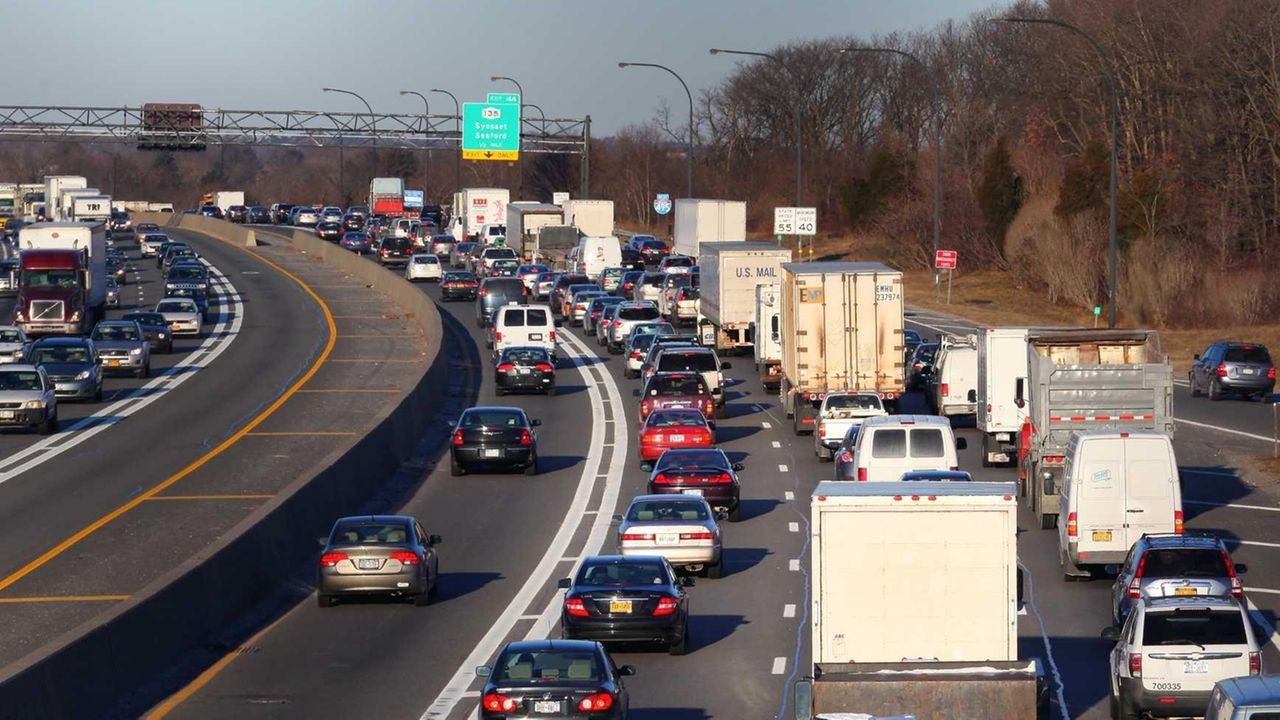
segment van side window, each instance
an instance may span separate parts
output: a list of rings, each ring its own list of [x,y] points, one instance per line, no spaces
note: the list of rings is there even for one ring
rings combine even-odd
[[[521,327],[525,325],[525,311],[508,309],[503,316],[503,324],[509,327]]]
[[[939,458],[945,456],[945,446],[942,431],[938,429],[912,429],[911,434],[911,456],[918,458]]]
[[[902,429],[882,429],[874,432],[872,446],[872,456],[876,458],[906,458],[907,442],[906,431]]]
[[[527,311],[528,315],[528,324],[532,326],[540,326],[549,324],[546,310],[542,309],[531,309]]]

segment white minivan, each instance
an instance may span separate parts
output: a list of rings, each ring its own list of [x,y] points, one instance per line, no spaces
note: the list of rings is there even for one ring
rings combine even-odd
[[[592,278],[599,277],[603,270],[610,267],[617,267],[621,265],[621,247],[617,238],[612,236],[603,236],[597,237],[587,236],[580,239],[571,259],[575,265],[575,270]]]
[[[554,356],[556,352],[556,332],[554,322],[547,307],[542,305],[508,305],[498,309],[492,329],[492,344],[495,357],[501,354],[505,348],[516,346],[526,347],[530,346],[543,347]]]
[[[978,352],[976,346],[964,344],[945,345],[940,349],[935,360],[931,401],[938,415],[946,417],[975,414],[977,410]]]
[[[857,481],[886,482],[900,480],[904,473],[927,470],[959,470],[957,451],[968,446],[964,438],[955,438],[948,419],[927,415],[884,415],[864,419],[854,448],[853,458]]]
[[[1144,534],[1181,534],[1183,530],[1183,511],[1177,463],[1170,436],[1166,433],[1152,430],[1096,430],[1075,434],[1068,446],[1059,497],[1060,509],[1058,524],[1060,559],[1064,574],[1068,576],[1088,576],[1088,568],[1123,563],[1131,546]]]

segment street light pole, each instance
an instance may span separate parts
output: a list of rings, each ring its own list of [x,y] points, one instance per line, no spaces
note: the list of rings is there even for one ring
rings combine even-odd
[[[1053,19],[1014,17],[992,18],[994,23],[1015,23],[1048,25],[1065,29],[1084,39],[1093,49],[1103,64],[1108,84],[1110,139],[1109,239],[1108,326],[1114,329],[1117,323],[1117,307],[1118,293],[1117,289],[1118,257],[1117,223],[1118,167],[1117,92],[1117,84],[1113,67],[1109,58],[1095,39],[1080,28],[1065,22]]]
[[[424,114],[422,122],[423,126],[422,130],[425,138],[430,129],[430,124],[429,117],[430,115],[428,99],[419,92],[402,90],[398,92],[402,96],[409,95],[413,95],[421,99],[424,104]],[[430,181],[430,163],[431,151],[428,143],[424,142],[424,158],[425,158],[423,170],[424,182],[423,186],[425,191]]]
[[[941,147],[941,103],[937,79],[930,77],[928,67],[917,55],[899,49],[874,47],[873,48],[851,47],[839,49],[838,53],[842,55],[856,53],[870,53],[893,54],[904,58],[916,64],[930,81],[934,122],[933,144],[935,156],[935,164],[933,178],[933,249],[935,259],[940,246],[942,192],[941,173],[942,152]],[[935,268],[935,285],[939,284],[939,270]]]
[[[373,164],[371,178],[377,175],[377,162],[378,158],[377,147],[377,135],[376,118],[369,103],[360,95],[352,91],[327,87],[322,89],[323,92],[332,92],[350,95],[360,100],[365,106],[369,114],[370,119],[370,123],[373,133],[372,141],[373,145]]]
[[[522,200],[524,197],[524,174],[523,170],[524,154],[522,147],[518,155],[517,167],[518,167],[518,195]],[[518,81],[513,78],[505,76],[491,76],[491,82],[506,81],[514,84],[523,103],[524,95],[522,87]],[[518,135],[522,135],[523,118],[522,117],[517,127]]]
[[[440,89],[431,89],[430,92],[444,94],[451,98],[455,106],[456,129],[459,134],[457,152],[455,155],[455,191],[461,188],[461,125],[462,120],[459,101],[456,96],[452,93],[446,90]]]
[[[693,198],[693,167],[694,145],[694,125],[693,102],[690,90],[681,76],[673,70],[663,65],[652,63],[642,63],[618,62],[618,68],[637,67],[649,67],[663,70],[675,77],[680,83],[684,89],[688,98],[689,108],[689,130],[686,155],[686,170],[687,178],[686,197]]]
[[[802,158],[803,150],[801,105],[795,75],[789,66],[776,55],[760,52],[712,48],[708,51],[713,55],[724,54],[745,55],[766,58],[780,65],[792,80],[793,110],[795,126],[796,160],[796,188],[795,203],[797,207],[803,205],[803,189]]]

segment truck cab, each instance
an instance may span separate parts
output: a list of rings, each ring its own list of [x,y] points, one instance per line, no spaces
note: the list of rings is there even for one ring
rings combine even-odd
[[[15,307],[15,321],[29,336],[86,334],[102,314],[106,300],[105,230],[102,224],[70,223],[38,223],[22,228],[19,238],[18,292]]]

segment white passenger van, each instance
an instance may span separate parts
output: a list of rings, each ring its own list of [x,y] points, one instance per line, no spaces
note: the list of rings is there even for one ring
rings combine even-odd
[[[1131,546],[1145,533],[1181,533],[1183,529],[1183,510],[1176,457],[1168,433],[1151,430],[1100,430],[1077,433],[1068,445],[1059,498],[1060,512],[1058,525],[1060,560],[1065,576],[1084,576],[1089,574],[1088,568],[1123,563]]]
[[[963,344],[949,344],[940,349],[935,360],[935,366],[931,400],[937,414],[946,417],[965,415],[972,415],[977,412],[978,352],[975,345]]]
[[[494,355],[500,355],[505,348],[516,346],[532,346],[543,347],[554,356],[556,352],[556,332],[554,322],[547,307],[542,305],[508,305],[499,309],[492,330]]]
[[[612,267],[617,267],[621,265],[621,245],[615,236],[588,236],[580,239],[578,245],[571,250],[570,260],[573,264],[576,271],[584,274],[593,279],[598,278],[605,268]]]
[[[963,438],[955,438],[948,420],[942,417],[925,415],[886,415],[864,419],[854,449],[854,461],[857,481],[885,482],[899,480],[905,472],[925,470],[959,470],[957,450],[966,448],[967,444]]]

